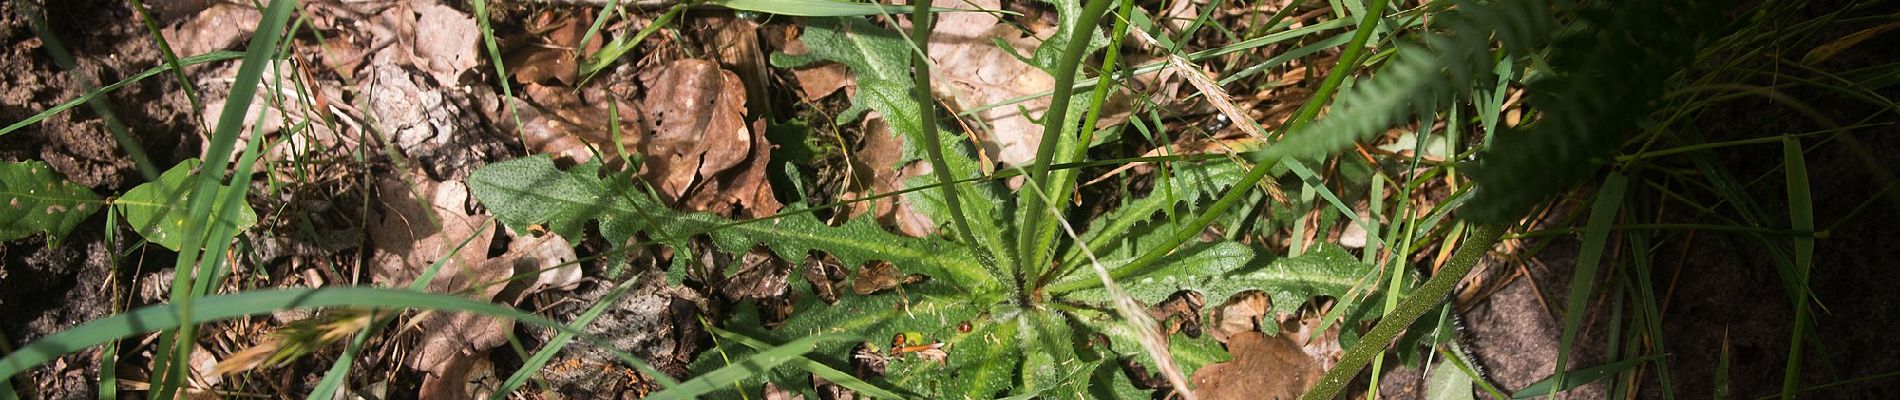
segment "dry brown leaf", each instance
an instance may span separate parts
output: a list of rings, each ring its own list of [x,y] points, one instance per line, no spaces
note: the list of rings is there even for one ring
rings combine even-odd
[[[764,135],[765,123],[761,120],[753,122],[751,153],[744,167],[732,169],[710,176],[702,176],[701,183],[683,204],[689,210],[712,212],[723,216],[752,218],[766,217],[776,214],[782,205],[773,195],[771,186],[766,176],[770,165],[770,145]]]
[[[1216,309],[1213,316],[1216,322],[1215,326],[1211,330],[1212,335],[1217,341],[1225,343],[1229,341],[1230,337],[1239,332],[1252,331],[1258,330],[1261,323],[1271,317],[1272,309],[1271,298],[1264,293],[1255,291],[1237,296],[1238,298]]]
[[[760,299],[780,295],[787,291],[788,277],[791,271],[787,265],[763,246],[753,248],[743,255],[739,261],[741,265],[739,271],[719,284],[719,291],[727,299],[733,301],[748,299]]]
[[[1197,370],[1192,377],[1196,395],[1203,399],[1217,400],[1224,399],[1295,399],[1318,381],[1323,372],[1321,366],[1285,335],[1277,337],[1268,336],[1256,331],[1245,331],[1233,335],[1227,346],[1233,357],[1231,361],[1207,365]]]
[[[889,193],[904,189],[906,181],[913,177],[924,176],[931,171],[928,163],[914,162],[901,168],[888,168],[901,158],[903,142],[887,129],[885,122],[880,118],[868,118],[864,121],[865,143],[862,149],[855,154],[860,157],[851,164],[854,174],[849,184],[846,198],[863,198],[874,194]],[[858,202],[851,205],[850,214],[854,216],[870,213],[882,224],[896,227],[899,233],[914,237],[927,236],[935,232],[936,224],[917,211],[901,196],[892,196],[866,202]]]
[[[446,5],[438,4],[427,4],[415,9],[417,16],[413,46],[414,65],[428,72],[440,85],[451,85],[457,82],[457,77],[464,71],[476,66],[480,57],[476,45],[480,35],[480,29],[474,18]]]
[[[529,23],[528,34],[535,39],[532,43],[510,52],[506,60],[512,75],[517,82],[571,87],[579,83],[579,60],[582,55],[596,52],[603,41],[598,38],[588,43],[587,49],[580,48],[581,41],[589,22],[593,20],[591,10],[581,9],[578,13],[568,14],[546,11],[536,14]]]
[[[523,93],[527,98],[526,104],[516,105],[522,121],[521,133],[529,148],[537,152],[554,154],[557,159],[579,163],[591,160],[596,149],[610,160],[619,158],[619,149],[624,146],[629,152],[640,150],[646,136],[640,124],[641,117],[635,106],[592,86],[577,91],[569,88],[529,83],[523,85]],[[611,111],[618,111],[620,145],[616,146],[614,142]],[[512,124],[512,119],[502,119],[503,125]],[[617,104],[613,108],[608,105],[609,101]]]
[[[483,351],[475,356],[459,358],[444,366],[440,374],[425,376],[417,394],[418,398],[455,400],[487,397],[484,389],[495,386],[494,366],[486,357],[487,352]]]
[[[815,102],[841,90],[845,91],[848,96],[855,96],[855,78],[844,65],[835,63],[824,63],[791,70],[799,87],[799,93],[804,101]],[[794,30],[787,29],[776,35],[767,36],[768,40],[782,52],[791,55],[807,55],[809,51],[803,42],[796,39]]]
[[[530,274],[535,277],[531,288],[523,292],[522,296],[537,292],[549,290],[571,290],[578,286],[584,278],[583,272],[578,263],[579,257],[570,242],[561,236],[551,233],[546,233],[539,237],[518,237],[510,243],[510,248],[505,254],[492,260],[502,260],[513,263],[513,269],[519,274]]]
[[[746,89],[747,98],[756,99],[766,99],[766,87],[769,83],[767,67],[764,54],[759,47],[759,37],[760,23],[752,20],[733,17],[715,17],[705,19],[706,22],[715,26],[707,42],[717,44],[715,51],[710,54],[724,68],[736,73]],[[770,102],[762,101],[747,102],[748,110],[755,115],[770,115]]]
[[[1023,36],[1013,27],[1002,23],[996,13],[966,12],[941,14],[935,28],[929,53],[936,70],[933,90],[947,97],[953,109],[968,110],[1052,89],[1055,79],[1047,73],[1018,59],[994,42],[999,39],[1015,48],[1018,54],[1032,54],[1041,40]],[[1042,126],[1028,117],[1042,115],[1051,101],[1047,96],[1009,106],[991,108],[974,115],[978,121],[989,127],[989,135],[978,135],[991,159],[1010,165],[1022,165],[1033,159],[1041,137]],[[1001,0],[934,0],[937,7],[1001,9]]]
[[[646,176],[649,181],[658,183],[660,194],[670,201],[677,201],[700,179],[740,165],[751,155],[753,132],[744,122],[745,102],[743,85],[734,73],[719,68],[715,62],[695,59],[682,59],[672,63],[654,81],[645,82],[651,90],[644,102],[646,119],[652,126],[652,138],[646,145]]]
[[[827,255],[823,257],[807,257],[800,265],[801,272],[807,281],[811,283],[813,291],[817,296],[827,304],[834,303],[838,300],[838,288],[846,278],[846,271],[838,265],[836,260]]]
[[[502,291],[503,286],[491,283],[502,282],[515,272],[508,265],[488,261],[485,252],[493,237],[494,229],[483,229],[488,217],[468,214],[470,197],[465,186],[459,182],[433,182],[418,171],[409,173],[409,181],[387,176],[376,187],[388,211],[371,222],[370,231],[378,246],[374,250],[372,276],[376,282],[396,283],[412,281],[438,258],[447,257],[448,261],[428,287],[429,292],[462,294],[486,302]],[[409,366],[429,373],[430,378],[450,376],[469,359],[505,342],[507,332],[513,325],[507,320],[458,313],[430,315],[420,322],[421,344]],[[475,238],[452,255],[448,253],[470,236]]]
[[[1177,333],[1185,333],[1190,337],[1199,338],[1205,330],[1201,316],[1204,303],[1204,298],[1200,293],[1192,291],[1179,291],[1148,309],[1149,316],[1164,325],[1163,334],[1170,335]]]
[[[161,34],[179,56],[203,54],[210,51],[233,48],[244,39],[250,37],[253,30],[261,21],[261,14],[257,9],[250,6],[227,3],[218,3],[206,8],[176,27],[164,29]]]

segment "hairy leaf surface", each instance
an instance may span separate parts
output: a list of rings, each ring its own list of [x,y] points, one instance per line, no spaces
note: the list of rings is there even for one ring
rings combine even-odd
[[[632,189],[636,186],[626,177],[598,178],[598,163],[588,163],[561,172],[547,156],[540,155],[487,165],[469,177],[472,193],[506,225],[519,231],[537,223],[563,235],[578,233],[588,220],[598,219],[602,233],[617,246],[629,246],[638,233],[682,251],[688,238],[707,234],[722,251],[740,253],[762,244],[784,259],[802,259],[812,250],[823,250],[849,266],[876,260],[891,261],[909,272],[926,274],[968,289],[997,286],[962,246],[936,239],[903,237],[883,230],[868,219],[857,219],[837,228],[826,225],[807,212],[788,207],[779,217],[756,221],[733,221],[709,214],[676,212],[649,196]],[[675,284],[683,276],[686,257],[675,257],[674,269],[668,274]]]

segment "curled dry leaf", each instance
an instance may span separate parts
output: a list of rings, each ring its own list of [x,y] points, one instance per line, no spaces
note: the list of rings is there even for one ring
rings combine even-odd
[[[762,299],[783,294],[787,291],[788,277],[791,272],[785,262],[779,259],[766,248],[762,246],[751,249],[741,257],[739,270],[730,277],[722,281],[719,288],[721,294],[730,301],[737,301],[747,299]]]
[[[504,286],[492,283],[505,281],[514,272],[506,265],[487,262],[485,252],[493,238],[494,230],[484,228],[488,216],[469,214],[469,193],[461,182],[435,182],[412,170],[407,180],[387,176],[377,184],[377,194],[387,206],[387,212],[372,221],[370,228],[375,244],[372,274],[376,282],[411,282],[440,257],[448,260],[428,286],[428,292],[459,293],[487,302],[501,292]],[[488,350],[503,343],[512,324],[508,321],[469,314],[428,314],[420,324],[421,343],[415,357],[410,360],[411,367],[428,373],[424,380],[425,387],[438,380],[459,381],[473,358],[478,358]],[[457,251],[455,247],[472,236],[472,240]]]
[[[535,276],[532,287],[522,294],[524,296],[531,293],[549,290],[571,290],[578,286],[584,277],[578,261],[579,257],[568,240],[559,235],[546,233],[538,237],[517,237],[510,245],[510,249],[502,256],[489,260],[488,262],[511,262],[514,271],[519,274],[530,274]]]
[[[845,91],[848,96],[855,96],[855,81],[849,70],[842,64],[828,62],[788,69],[794,76],[800,98],[808,102],[816,102],[841,90]],[[804,42],[797,38],[799,30],[797,26],[768,25],[761,28],[759,34],[768,47],[786,55],[799,56],[809,55],[810,51]]]
[[[759,47],[760,22],[734,17],[715,17],[704,20],[715,27],[707,39],[707,43],[716,43],[720,45],[710,55],[723,67],[736,73],[740,78],[746,89],[747,98],[756,99],[766,99],[766,88],[768,84],[768,71],[764,54]],[[751,112],[757,115],[770,115],[770,102],[762,101],[754,101],[747,104]]]
[[[645,82],[651,90],[644,102],[644,111],[652,128],[652,138],[647,144],[646,174],[649,181],[658,183],[660,194],[670,201],[681,200],[688,189],[701,179],[738,166],[751,156],[754,134],[744,121],[745,106],[744,87],[735,73],[721,69],[711,60],[683,59],[670,64],[654,81]]]
[[[795,68],[791,70],[799,86],[801,98],[807,101],[815,102],[841,90],[846,92],[847,96],[855,96],[855,80],[845,65],[834,63],[823,64],[802,68]],[[789,37],[780,37],[782,44],[778,46],[785,53],[791,55],[804,55],[810,53],[804,43]]]
[[[686,209],[711,212],[719,215],[749,218],[760,218],[776,214],[782,205],[774,196],[766,175],[770,167],[770,145],[765,136],[765,122],[761,120],[753,123],[751,134],[751,153],[742,167],[730,169],[710,176],[701,176],[702,182],[688,197],[684,202]]]
[[[1201,315],[1204,303],[1204,298],[1199,292],[1191,291],[1179,291],[1151,307],[1148,311],[1151,317],[1164,324],[1163,328],[1166,335],[1171,335],[1175,333],[1184,333],[1191,338],[1199,338],[1205,330]]]
[[[828,256],[820,257],[815,256],[806,258],[801,264],[801,272],[806,280],[812,284],[814,293],[827,304],[834,303],[838,300],[839,295],[838,288],[846,278],[846,271],[837,264],[836,260]]]

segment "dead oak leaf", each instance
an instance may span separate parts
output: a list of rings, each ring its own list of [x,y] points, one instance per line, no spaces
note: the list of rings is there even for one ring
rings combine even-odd
[[[700,179],[740,165],[751,156],[753,133],[744,121],[745,107],[744,86],[737,75],[721,68],[711,60],[683,59],[671,63],[654,81],[645,82],[651,90],[644,102],[644,111],[651,126],[652,138],[647,143],[646,175],[649,180],[658,182],[660,193],[670,201],[677,201]]]
[[[1320,365],[1291,340],[1283,336],[1274,337],[1255,331],[1245,331],[1232,335],[1227,346],[1233,357],[1231,361],[1207,365],[1197,370],[1191,378],[1197,397],[1204,399],[1295,399],[1318,381],[1323,372]]]

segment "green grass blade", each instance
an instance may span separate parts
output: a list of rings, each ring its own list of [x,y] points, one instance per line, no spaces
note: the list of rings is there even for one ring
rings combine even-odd
[[[1623,203],[1628,180],[1622,175],[1613,173],[1606,178],[1593,202],[1579,254],[1571,280],[1571,289],[1566,297],[1567,304],[1564,327],[1559,344],[1553,379],[1558,383],[1548,386],[1549,394],[1553,396],[1561,388],[1568,389],[1565,370],[1576,336],[1588,311],[1587,304],[1611,230],[1610,226],[1614,222]]]
[[[117,356],[120,345],[119,340],[108,341],[102,349],[98,367],[100,379],[98,383],[98,397],[103,400],[117,400],[118,380],[116,372]],[[119,252],[114,249],[113,244],[117,243],[118,222],[116,213],[108,211],[106,227],[104,231],[104,240],[110,253],[112,272],[113,276],[121,276]],[[123,306],[122,302],[119,298],[120,288],[113,287],[112,292],[113,301],[111,311],[119,312]]]
[[[330,399],[347,377],[348,370],[371,335],[394,320],[389,318],[376,320],[371,327],[358,332],[346,346],[345,350],[325,373],[323,377],[308,396],[308,400]],[[446,264],[476,238],[481,236],[492,224],[485,223],[445,254],[439,257],[410,284],[408,290],[422,292]]]
[[[971,229],[969,218],[963,210],[956,188],[950,184],[956,179],[952,176],[952,170],[945,160],[943,147],[939,138],[936,103],[931,81],[931,65],[927,57],[932,29],[935,24],[927,2],[915,2],[911,16],[913,30],[910,35],[915,49],[911,58],[912,76],[914,81],[912,93],[915,103],[919,108],[920,134],[924,142],[919,144],[925,151],[932,168],[932,173],[943,186],[939,189],[946,208],[949,212],[960,240],[970,247],[984,250],[995,251],[1001,249],[986,249],[980,246]],[[1001,275],[995,271],[991,275]],[[991,255],[991,259],[996,259],[995,255]]]
[[[1017,226],[1018,240],[1017,245],[1018,265],[1016,269],[1018,283],[1022,280],[1021,274],[1030,271],[1040,271],[1048,261],[1041,255],[1049,253],[1047,247],[1041,245],[1053,239],[1057,233],[1054,225],[1043,221],[1043,197],[1067,198],[1067,194],[1044,192],[1051,189],[1050,165],[1055,159],[1061,138],[1068,130],[1065,125],[1082,57],[1091,51],[1091,35],[1084,33],[1077,39],[1073,38],[1062,51],[1053,73],[1056,78],[1052,100],[1043,116],[1042,135],[1032,164],[1026,168],[1026,180],[1034,183],[1034,190],[1021,190],[1016,203],[1021,217]],[[1094,30],[1098,20],[1114,1],[1108,0],[1089,0],[1076,18],[1070,31]]]
[[[211,216],[225,169],[230,163],[229,157],[243,127],[248,110],[256,95],[263,73],[276,49],[282,29],[287,23],[295,0],[272,0],[265,10],[259,26],[253,33],[215,128],[204,153],[211,156],[205,162],[187,209],[189,217],[202,222]],[[194,325],[186,324],[173,334],[164,335],[155,364],[161,372],[153,374],[164,379],[153,379],[156,398],[170,398],[174,390],[183,383],[186,363],[177,361],[187,359],[194,344]],[[211,232],[193,230],[185,232],[184,246],[177,259],[175,270],[182,272],[175,274],[170,302],[177,307],[182,320],[190,321],[193,310],[191,288],[195,287],[192,276],[209,276],[200,257],[200,249]],[[212,261],[220,260],[227,243],[219,243],[207,253]]]
[[[262,290],[226,295],[209,296],[197,301],[198,307],[190,319],[182,319],[176,305],[164,304],[145,307],[129,312],[95,320],[33,342],[0,359],[0,377],[11,377],[62,356],[111,341],[149,332],[284,310],[347,306],[383,308],[408,308],[466,312],[509,319],[575,334],[591,343],[611,351],[619,358],[661,381],[663,386],[673,386],[672,382],[643,362],[623,352],[612,348],[611,344],[593,335],[571,329],[559,322],[501,305],[445,294],[423,293],[399,289],[359,287],[327,287],[316,289],[303,288]]]
[[[1802,349],[1811,317],[1808,305],[1809,291],[1808,282],[1813,260],[1815,243],[1813,236],[1795,236],[1794,243],[1795,286],[1798,294],[1795,306],[1795,320],[1781,393],[1782,399],[1792,399],[1799,390],[1802,365]],[[1813,205],[1803,147],[1798,139],[1790,137],[1784,140],[1783,144],[1789,214],[1793,229],[1807,231],[1814,230]]]
[[[491,396],[490,400],[499,400],[504,398],[525,382],[537,372],[568,344],[573,340],[573,334],[566,332],[558,334],[524,362],[523,366],[510,375]],[[618,299],[637,284],[640,279],[636,278],[624,282],[599,299],[597,303],[575,318],[568,326],[572,331],[582,331],[603,313],[608,308],[619,304]]]
[[[470,2],[481,32],[483,45],[495,70],[497,78],[505,96],[503,103],[516,128],[515,132],[524,145],[526,144],[525,135],[521,129],[523,125],[520,115],[515,106],[515,101],[509,100],[515,97],[511,86],[508,82],[510,78],[506,71],[500,50],[494,38],[487,6],[488,0],[474,0]]]
[[[1590,383],[1634,368],[1645,362],[1652,361],[1661,356],[1651,356],[1640,358],[1630,359],[1602,365],[1568,371],[1533,383],[1519,390],[1514,394],[1513,399],[1529,399],[1544,396],[1548,393],[1553,393],[1573,389]]]
[[[146,30],[159,49],[161,57],[171,69],[175,77],[179,82],[194,112],[202,112],[203,105],[192,82],[183,70],[181,61],[167,40],[162,35],[160,25],[151,14],[141,0],[131,0],[130,4],[139,17]]]
[[[862,394],[878,398],[901,399],[905,396],[863,380],[849,373],[832,368],[826,365],[804,357],[798,357],[786,363],[825,379],[830,382]],[[738,333],[715,328],[708,329],[717,336],[756,350],[766,350],[771,348],[771,344]]]
[[[1421,316],[1436,309],[1447,297],[1455,286],[1470,272],[1498,241],[1506,228],[1498,225],[1482,224],[1476,226],[1464,244],[1440,271],[1428,279],[1403,300],[1394,311],[1384,316],[1373,329],[1361,337],[1360,342],[1347,350],[1333,369],[1328,371],[1311,390],[1301,396],[1302,400],[1334,399],[1359,371],[1367,366],[1376,355],[1383,353],[1389,343]]]
[[[653,394],[649,399],[690,399],[709,392],[717,390],[754,375],[763,373],[783,364],[802,358],[803,354],[813,351],[819,343],[836,341],[857,340],[854,336],[842,334],[825,334],[807,337],[757,353],[734,364],[704,374],[661,392]]]
[[[1636,268],[1636,286],[1642,320],[1652,349],[1651,354],[1667,354],[1666,341],[1663,334],[1662,319],[1657,294],[1654,288],[1650,251],[1651,245],[1648,232],[1636,231],[1629,235],[1633,258]],[[1663,359],[1656,364],[1660,389],[1665,400],[1674,400],[1675,394],[1672,376],[1667,360]]]
[[[62,103],[22,120],[0,128],[0,136],[41,121],[51,116],[88,102],[92,99],[158,74],[169,71],[173,68],[167,64],[153,67],[112,84],[93,89],[80,96]],[[243,53],[222,50],[184,58],[179,60],[180,65],[189,66],[236,59],[242,57]]]

